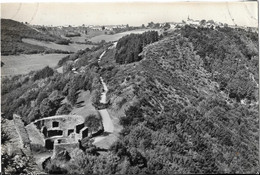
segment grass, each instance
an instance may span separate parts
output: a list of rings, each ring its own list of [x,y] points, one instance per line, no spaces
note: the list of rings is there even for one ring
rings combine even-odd
[[[27,55],[21,54],[23,55],[14,56],[16,55],[3,56],[2,55],[1,60],[4,64],[1,71],[2,76],[9,76],[21,74],[26,74],[32,71],[41,69],[48,65],[48,66],[53,67],[55,67],[60,59],[68,55],[66,54],[45,54],[47,55],[41,54]]]
[[[74,106],[74,108],[70,113],[70,115],[77,115],[86,116],[92,114],[98,115],[98,114],[95,108],[92,104],[91,99],[91,95],[89,91],[79,91],[78,99],[77,100],[77,104],[75,108]]]
[[[25,43],[26,43],[39,46],[46,47],[52,49],[60,50],[64,51],[75,52],[79,50],[83,50],[87,48],[92,48],[93,46],[94,45],[85,44],[81,44],[71,43],[68,45],[60,45],[53,42],[43,41],[39,41],[37,40],[24,38],[24,39],[21,40]]]
[[[120,38],[129,34],[133,33],[137,34],[145,32],[150,30],[152,29],[139,29],[141,30],[136,30],[130,31],[119,33],[112,35],[99,35],[94,37],[90,39],[90,41],[95,42],[102,42],[100,41],[105,40],[107,42],[119,40]]]

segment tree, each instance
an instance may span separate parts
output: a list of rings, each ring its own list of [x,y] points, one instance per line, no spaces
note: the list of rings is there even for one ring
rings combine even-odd
[[[46,117],[50,116],[54,116],[57,110],[60,106],[60,103],[62,100],[64,98],[58,95],[56,96],[55,96],[50,99],[50,97],[46,98],[41,102],[40,107],[40,112],[41,116]]]
[[[206,19],[205,21],[204,19],[200,21],[200,25],[202,26],[206,25]]]
[[[145,32],[142,34],[131,34],[121,38],[118,42],[116,48],[115,58],[117,63],[122,64],[126,64],[138,61],[139,61],[143,58],[139,55],[142,51],[144,46],[145,47],[148,44],[158,41],[159,35],[158,37],[158,32],[154,31],[147,31],[149,32]]]
[[[95,115],[91,114],[92,115],[88,115],[85,119],[85,126],[86,126],[90,129],[91,133],[91,135],[93,131],[98,129],[100,126],[101,122],[99,118]]]
[[[144,120],[143,116],[143,112],[141,108],[137,105],[133,106],[130,106],[125,112],[126,116],[121,117],[120,120],[120,124],[124,126],[136,125],[137,124],[143,121]]]
[[[46,66],[46,67],[39,71],[37,71],[33,77],[33,81],[37,81],[35,80],[46,78],[52,76],[54,73],[53,69],[48,66]]]
[[[74,106],[77,101],[77,94],[76,93],[77,91],[75,87],[77,85],[73,86],[69,89],[67,99],[71,102],[72,106],[73,104]]]
[[[160,27],[160,23],[155,23],[154,28],[159,28]]]
[[[2,125],[1,134],[1,144],[4,145],[10,140],[10,138],[7,133],[6,131],[5,133],[5,127],[7,123],[6,124],[6,119],[5,119],[1,117],[1,127]]]
[[[66,115],[70,113],[72,109],[72,107],[68,104],[66,103],[60,107],[56,112],[56,115]]]
[[[152,22],[148,23],[147,27],[153,28],[154,24],[155,23]]]
[[[171,27],[169,23],[165,23],[164,27],[164,31],[165,30],[171,29],[169,28]]]
[[[38,95],[36,101],[37,104],[40,104],[43,100],[44,99],[48,97],[48,93],[44,91],[41,91]]]
[[[102,26],[102,30],[105,30],[105,26]]]

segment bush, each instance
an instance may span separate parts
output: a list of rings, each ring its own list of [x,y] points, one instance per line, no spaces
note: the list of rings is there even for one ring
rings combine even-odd
[[[68,45],[70,41],[65,39],[60,39],[55,42],[57,44],[64,45]]]
[[[101,125],[101,119],[95,115],[88,115],[85,119],[85,126],[87,126],[90,130],[92,135],[92,132],[98,130],[98,129]]]
[[[72,109],[71,105],[70,105],[66,103],[60,107],[56,112],[56,115],[66,115],[70,113]]]
[[[39,71],[37,71],[33,77],[33,81],[34,81],[45,78],[52,76],[54,73],[53,69],[48,66],[46,66],[46,67]]]
[[[31,144],[31,150],[36,153],[43,153],[47,151],[47,149],[43,146],[39,144]]]

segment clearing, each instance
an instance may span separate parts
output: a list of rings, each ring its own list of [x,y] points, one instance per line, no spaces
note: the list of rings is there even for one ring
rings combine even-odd
[[[42,46],[52,49],[60,50],[64,51],[75,52],[79,50],[83,50],[87,48],[91,48],[95,45],[83,44],[69,43],[69,45],[63,45],[57,44],[53,42],[41,41],[33,39],[30,39],[24,38],[21,40],[25,43],[31,44],[34,45]]]
[[[69,115],[79,115],[85,117],[88,115],[93,114],[98,114],[95,108],[92,104],[91,100],[91,96],[90,91],[84,91],[80,90],[79,93],[77,101],[76,107],[74,107],[72,111],[71,111]]]
[[[139,34],[147,31],[156,30],[154,29],[138,29],[140,30],[135,30],[119,33],[111,35],[99,35],[94,37],[90,39],[89,40],[96,43],[101,42],[103,40],[105,40],[107,42],[113,41],[117,41],[118,40],[124,36],[125,36],[132,33],[137,34]]]
[[[69,54],[36,54],[30,55],[22,54],[20,55],[15,55],[1,56],[1,60],[4,64],[4,65],[1,72],[2,76],[9,76],[21,74],[26,74],[30,72],[31,71],[39,70],[45,67],[45,66],[54,67],[56,66],[59,60],[68,55]]]

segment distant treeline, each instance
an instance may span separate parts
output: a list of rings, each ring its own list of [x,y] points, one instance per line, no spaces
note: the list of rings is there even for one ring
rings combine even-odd
[[[141,60],[141,56],[138,55],[143,51],[143,47],[154,42],[158,41],[159,36],[157,31],[149,31],[142,34],[131,34],[121,38],[118,42],[116,48],[115,58],[117,63],[121,64],[125,64],[135,62]]]

